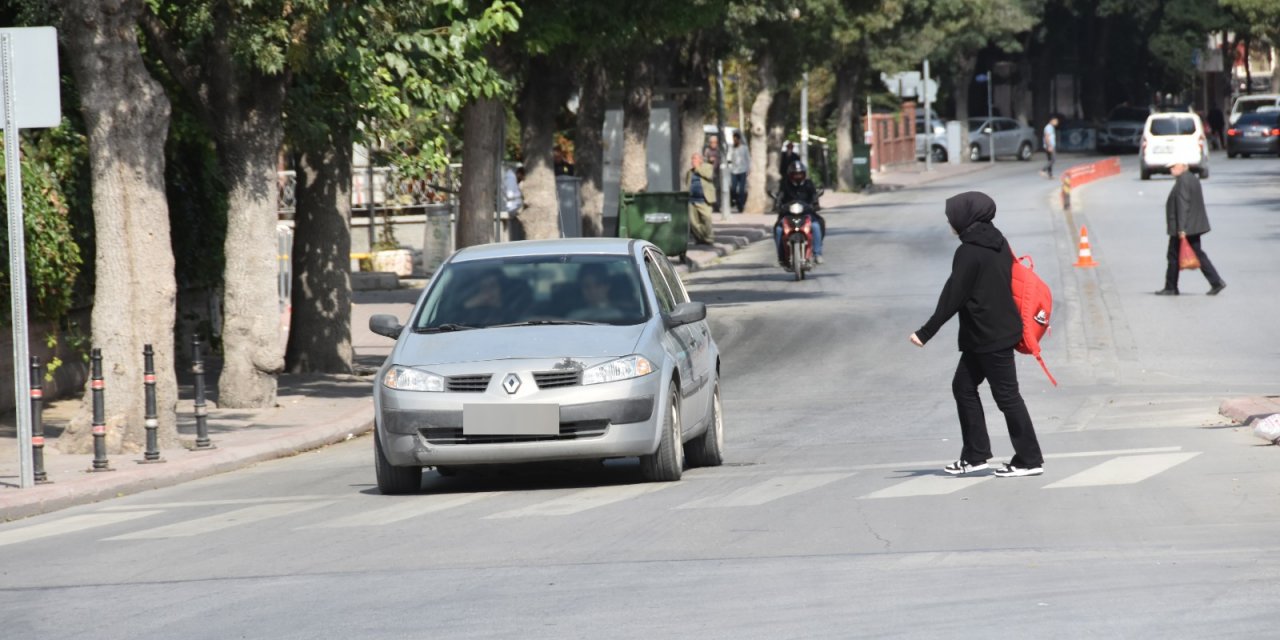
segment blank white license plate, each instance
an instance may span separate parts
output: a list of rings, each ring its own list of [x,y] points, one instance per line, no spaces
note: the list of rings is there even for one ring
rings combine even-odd
[[[463,435],[558,435],[560,418],[558,405],[554,404],[466,404],[463,408]]]
[[[1254,131],[1252,132],[1246,132],[1245,135],[1247,137],[1261,137],[1263,133]]]
[[[1156,146],[1152,149],[1154,153],[1167,153],[1171,152],[1171,148],[1167,146]]]

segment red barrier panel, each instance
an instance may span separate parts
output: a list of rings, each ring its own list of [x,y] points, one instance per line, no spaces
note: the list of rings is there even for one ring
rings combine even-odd
[[[1062,177],[1062,201],[1064,210],[1070,210],[1070,193],[1072,188],[1103,178],[1120,174],[1120,160],[1117,156],[1073,167],[1063,172]]]

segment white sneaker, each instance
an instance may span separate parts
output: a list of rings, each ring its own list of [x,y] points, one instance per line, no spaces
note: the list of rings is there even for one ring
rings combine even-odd
[[[945,472],[952,475],[962,475],[973,472],[984,470],[988,468],[987,463],[971,464],[962,460],[958,460],[944,467]]]
[[[1017,467],[1010,464],[1004,464],[1001,468],[996,470],[994,474],[999,477],[1018,477],[1039,475],[1043,474],[1043,467],[1037,467],[1028,468],[1022,467]]]

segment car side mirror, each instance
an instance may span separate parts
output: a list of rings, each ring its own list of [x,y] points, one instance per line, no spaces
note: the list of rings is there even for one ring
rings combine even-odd
[[[668,329],[704,320],[706,317],[706,305],[702,302],[689,302],[679,304],[669,313],[664,315],[664,320],[665,324]]]
[[[373,333],[394,339],[398,339],[404,328],[395,316],[387,314],[376,314],[371,317],[369,321],[369,328]]]

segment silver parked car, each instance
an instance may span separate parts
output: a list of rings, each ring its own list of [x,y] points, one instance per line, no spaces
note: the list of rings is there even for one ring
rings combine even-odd
[[[641,476],[650,481],[678,481],[686,464],[712,467],[722,463],[723,425],[719,389],[720,356],[707,324],[705,304],[692,302],[667,257],[652,243],[630,239],[566,239],[482,245],[458,251],[440,267],[414,308],[407,325],[386,314],[372,317],[370,329],[398,340],[375,380],[375,468],[379,490],[391,494],[420,490],[422,468],[432,466],[446,476],[462,467],[526,462],[639,457]]]
[[[1004,156],[1016,156],[1019,160],[1028,161],[1039,146],[1039,141],[1033,128],[1011,118],[996,117],[992,118],[972,118],[968,119],[969,133],[969,160],[976,161],[991,157],[990,148],[993,138],[997,158]]]

